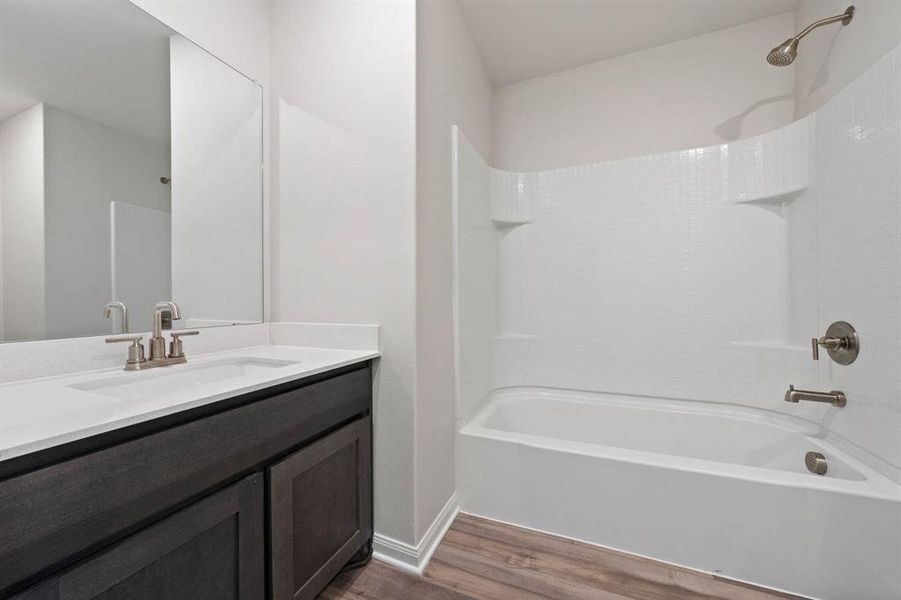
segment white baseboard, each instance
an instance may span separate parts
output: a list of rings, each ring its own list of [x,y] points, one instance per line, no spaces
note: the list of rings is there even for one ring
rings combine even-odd
[[[430,559],[459,512],[459,503],[455,493],[447,502],[417,545],[414,546],[377,533],[375,533],[373,541],[373,557],[405,571],[418,575],[422,575]]]

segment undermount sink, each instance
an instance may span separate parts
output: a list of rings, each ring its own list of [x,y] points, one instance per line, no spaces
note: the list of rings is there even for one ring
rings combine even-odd
[[[215,361],[155,368],[144,371],[125,373],[71,385],[70,388],[125,400],[146,400],[186,389],[240,377],[296,364],[296,361],[263,358],[235,357]]]

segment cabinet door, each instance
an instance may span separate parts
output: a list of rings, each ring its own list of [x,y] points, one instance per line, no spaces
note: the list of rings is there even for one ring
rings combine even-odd
[[[261,600],[264,596],[264,523],[262,474],[256,474],[212,495],[137,533],[60,575],[54,576],[16,596],[16,600]]]
[[[270,501],[270,532],[273,600],[303,600],[315,598],[358,550],[370,541],[372,533],[371,488],[371,419],[366,417],[350,424],[289,456],[269,469]]]

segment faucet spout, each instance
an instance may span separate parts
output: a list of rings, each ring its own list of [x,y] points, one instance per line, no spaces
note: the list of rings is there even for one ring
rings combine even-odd
[[[784,396],[785,402],[798,403],[803,400],[808,401],[829,403],[837,407],[844,407],[847,402],[847,397],[843,392],[834,390],[829,392],[823,392],[804,390],[796,390],[794,386],[790,385]]]
[[[173,320],[181,319],[180,310],[177,304],[171,301],[163,301],[157,303],[153,308],[152,316],[153,332],[154,337],[162,337],[162,314],[165,310],[170,312]]]
[[[123,302],[115,301],[109,301],[104,308],[104,317],[111,318],[113,310],[117,310],[121,312],[121,333],[125,334],[129,333],[129,328],[128,311],[127,307]]]
[[[153,307],[152,316],[152,324],[153,330],[152,337],[150,341],[150,361],[166,359],[165,342],[162,333],[162,313],[168,310],[171,314],[173,320],[181,319],[180,310],[177,304],[171,301],[163,301],[158,303]]]

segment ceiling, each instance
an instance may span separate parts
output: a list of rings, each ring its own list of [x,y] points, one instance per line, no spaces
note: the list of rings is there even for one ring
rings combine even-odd
[[[799,0],[458,0],[470,30],[492,82],[500,86],[649,48],[794,10]]]
[[[170,133],[169,100],[169,37],[173,31],[129,2],[122,0],[43,1],[1,0],[0,5],[0,121],[41,102],[168,146]]]

